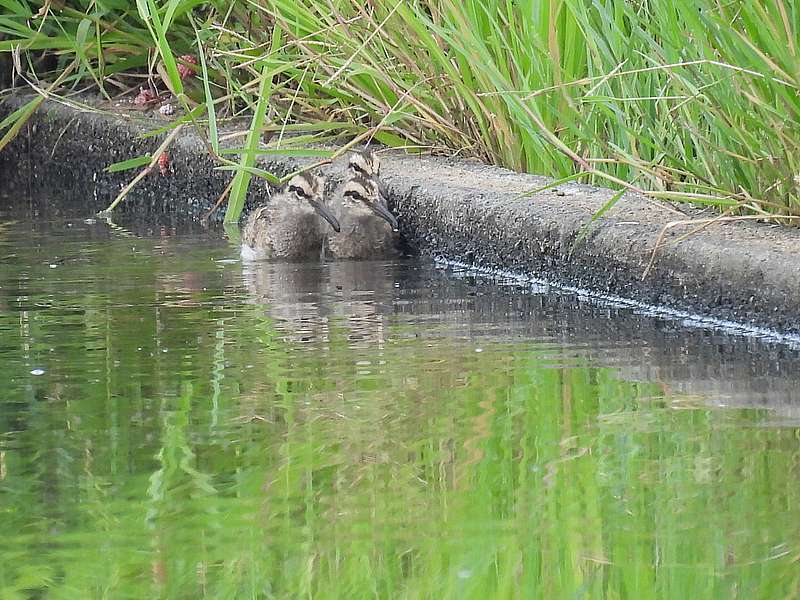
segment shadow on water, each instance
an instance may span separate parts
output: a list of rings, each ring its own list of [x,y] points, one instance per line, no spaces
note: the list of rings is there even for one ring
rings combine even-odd
[[[798,501],[798,354],[792,348],[600,306],[565,295],[538,293],[516,282],[452,275],[423,262],[297,264],[277,263],[240,264],[237,251],[217,236],[168,225],[150,230],[129,223],[116,228],[63,215],[37,221],[0,211],[0,373],[6,383],[0,402],[0,597],[330,598],[790,597],[797,592],[800,534],[794,509]]]

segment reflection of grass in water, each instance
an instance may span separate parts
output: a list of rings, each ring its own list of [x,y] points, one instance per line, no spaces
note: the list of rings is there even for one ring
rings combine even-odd
[[[12,383],[0,411],[2,431],[16,432],[0,439],[6,470],[0,501],[4,561],[0,567],[0,590],[9,598],[45,588],[52,597],[166,598],[373,597],[441,598],[536,597],[789,597],[797,584],[794,566],[795,440],[792,430],[748,429],[763,418],[759,411],[673,410],[656,384],[621,381],[613,371],[570,359],[571,369],[554,366],[552,343],[543,354],[536,345],[482,342],[480,354],[466,341],[441,336],[397,339],[389,326],[380,345],[362,337],[357,348],[347,342],[347,319],[332,319],[311,348],[276,329],[266,306],[219,302],[222,277],[209,269],[206,255],[177,252],[159,261],[134,259],[121,283],[88,283],[90,273],[122,259],[123,246],[85,263],[64,264],[58,278],[37,281],[39,297],[51,298],[52,308],[27,313],[22,326],[4,327],[21,315],[2,315],[8,376],[27,347],[31,362],[47,365],[47,375],[31,389]],[[197,272],[203,281],[195,290],[163,287],[181,283],[178,272]],[[64,318],[66,306],[81,306],[83,312]]]

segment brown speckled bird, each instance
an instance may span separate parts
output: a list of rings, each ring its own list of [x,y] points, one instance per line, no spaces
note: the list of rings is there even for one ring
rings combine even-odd
[[[306,172],[293,177],[282,190],[272,196],[266,204],[255,209],[248,218],[242,232],[242,258],[246,260],[256,260],[268,258],[318,259],[320,255],[324,234],[329,225],[337,233],[340,229],[339,222],[324,203],[324,179]]]
[[[328,232],[326,247],[327,254],[335,258],[346,259],[378,259],[398,256],[398,221],[389,211],[377,176],[366,177],[358,170],[353,170],[354,164],[351,158],[349,175],[334,193],[331,202],[331,210],[340,223],[340,231],[334,233]],[[353,155],[363,159],[363,152]]]

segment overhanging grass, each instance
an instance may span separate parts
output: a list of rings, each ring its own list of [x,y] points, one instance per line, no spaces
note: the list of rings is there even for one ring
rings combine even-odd
[[[143,1],[128,9],[101,9],[87,0],[59,10],[39,2],[0,0],[5,12],[0,19],[0,51],[45,49],[67,61],[77,58],[81,68],[67,83],[96,82],[123,92],[142,83],[132,75],[143,66],[165,74],[169,84],[154,80],[162,89],[176,85],[174,56],[203,50],[202,72],[209,76],[196,87],[195,100],[217,108],[207,132],[227,114],[249,116],[258,111],[262,61],[279,64],[264,121],[253,119],[260,129],[292,124],[336,122],[368,132],[368,137],[393,146],[410,145],[469,155],[514,169],[563,178],[580,172],[588,182],[645,190],[655,197],[717,205],[721,210],[798,215],[799,78],[800,8],[780,0],[720,5],[709,0],[655,0],[647,2],[568,0],[377,0],[368,4],[352,0],[251,0],[247,2]],[[250,135],[248,157],[258,137]],[[278,30],[283,43],[273,45]]]

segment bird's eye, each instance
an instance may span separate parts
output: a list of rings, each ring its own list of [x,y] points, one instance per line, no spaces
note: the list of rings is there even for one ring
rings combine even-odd
[[[307,198],[308,196],[305,191],[301,187],[295,186],[289,186],[289,191],[294,193],[301,198]]]
[[[364,198],[359,192],[355,191],[349,191],[345,193],[346,196],[350,196],[352,198],[357,201],[364,201]]]
[[[369,175],[365,169],[360,165],[356,163],[351,163],[351,168],[357,173],[363,176],[368,177]]]

